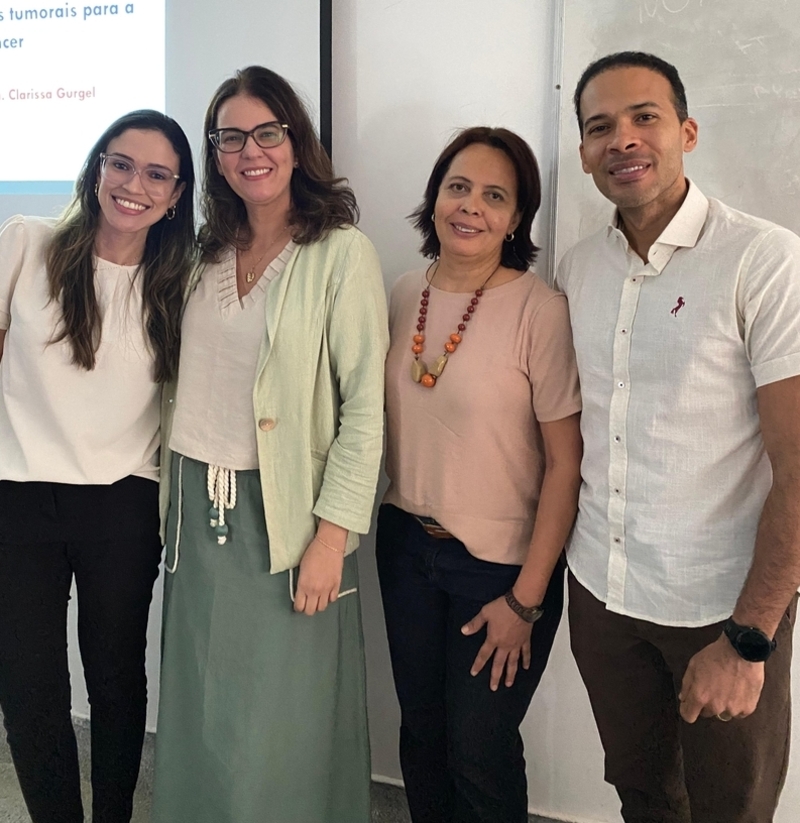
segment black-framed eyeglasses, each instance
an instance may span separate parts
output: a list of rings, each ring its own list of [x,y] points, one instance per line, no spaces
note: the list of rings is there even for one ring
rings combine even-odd
[[[171,192],[180,175],[174,173],[168,168],[157,165],[150,165],[138,170],[132,160],[126,156],[114,153],[101,153],[101,175],[112,185],[124,185],[129,183],[137,173],[144,189],[153,194],[163,195]]]
[[[215,148],[224,153],[234,153],[241,152],[244,148],[248,138],[252,136],[255,143],[261,148],[272,148],[282,144],[289,129],[288,124],[282,124],[276,121],[271,121],[257,126],[248,132],[237,128],[221,128],[208,131],[208,137]]]

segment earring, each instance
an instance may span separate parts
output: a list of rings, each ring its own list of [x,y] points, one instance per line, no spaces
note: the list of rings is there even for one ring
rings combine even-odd
[[[99,191],[99,183],[96,183],[94,189],[94,193],[97,198]]]
[[[432,213],[431,216],[431,221],[434,222],[435,222],[435,213]]]
[[[175,207],[174,205],[169,207],[166,211],[166,216],[168,220],[172,220],[175,218],[176,214],[176,205]]]
[[[513,242],[515,235],[512,231],[511,233],[505,235],[505,242]]]

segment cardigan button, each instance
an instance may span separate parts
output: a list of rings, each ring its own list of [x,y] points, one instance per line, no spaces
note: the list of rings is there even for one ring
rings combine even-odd
[[[276,424],[276,420],[269,418],[264,418],[259,420],[258,425],[259,429],[265,432],[270,431],[275,428]]]

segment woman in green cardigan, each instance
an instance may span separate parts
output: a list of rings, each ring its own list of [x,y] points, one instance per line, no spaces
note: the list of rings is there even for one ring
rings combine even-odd
[[[355,547],[369,525],[381,457],[384,359],[388,343],[384,289],[377,256],[370,242],[355,227],[357,208],[353,192],[337,177],[300,100],[286,81],[263,67],[249,67],[221,84],[206,114],[205,223],[200,232],[202,262],[190,283],[182,330],[178,385],[164,395],[165,440],[171,453],[171,471],[163,471],[167,556],[162,673],[156,759],[153,823],[278,823],[366,823],[369,819],[369,753],[366,721],[364,664]]]

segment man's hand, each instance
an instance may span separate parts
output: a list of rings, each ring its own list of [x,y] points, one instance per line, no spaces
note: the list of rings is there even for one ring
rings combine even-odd
[[[487,627],[486,638],[477,655],[470,671],[471,675],[476,676],[494,654],[489,687],[496,692],[505,669],[505,684],[508,688],[513,685],[521,658],[523,668],[527,670],[530,666],[531,654],[531,636],[532,624],[527,623],[511,610],[503,596],[484,606],[474,618],[462,627],[462,634],[469,635],[477,633],[483,626]]]
[[[344,552],[335,551],[319,542],[315,536],[304,553],[300,563],[294,606],[295,611],[304,613],[310,616],[325,609],[337,599],[341,584],[344,556]]]
[[[690,661],[684,676],[679,697],[681,715],[686,722],[694,723],[699,716],[706,717],[718,716],[724,720],[747,717],[755,711],[764,683],[764,664],[745,661],[734,650],[726,637],[722,636],[697,653]]]

